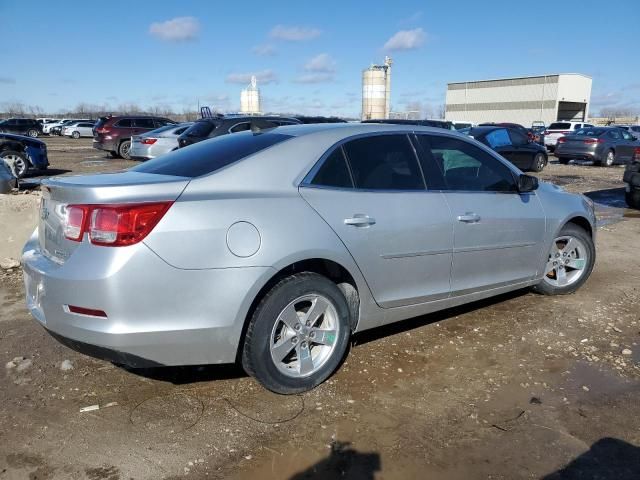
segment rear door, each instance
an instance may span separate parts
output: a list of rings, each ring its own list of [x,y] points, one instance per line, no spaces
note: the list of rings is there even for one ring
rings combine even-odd
[[[156,127],[153,119],[149,118],[137,118],[133,120],[133,134],[143,133],[155,129]]]
[[[450,213],[442,192],[426,190],[422,173],[417,160],[414,147],[406,134],[376,134],[353,139],[330,150],[309,175],[300,189],[301,194],[339,236],[363,273],[377,303],[384,308],[415,304],[448,297],[450,288],[449,282],[452,254],[453,228]]]
[[[626,163],[630,162],[633,159],[637,143],[631,133],[625,130],[621,130],[621,134],[623,139],[619,148],[623,155],[622,161]]]
[[[545,231],[545,215],[535,193],[519,194],[516,188],[515,176],[511,169],[487,152],[466,140],[438,135],[418,135],[424,150],[431,153],[431,159],[443,173],[443,191],[452,215],[454,227],[454,244],[451,283],[452,295],[460,295],[522,282],[534,278],[540,265]]]

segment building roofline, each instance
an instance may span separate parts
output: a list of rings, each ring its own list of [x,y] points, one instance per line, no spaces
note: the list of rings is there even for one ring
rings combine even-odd
[[[452,85],[472,83],[477,83],[497,81],[503,81],[520,79],[537,78],[567,76],[571,75],[576,76],[580,76],[585,78],[592,79],[591,76],[579,73],[556,73],[552,74],[536,75],[509,77],[496,78],[477,80],[461,81],[453,82],[448,82],[447,85]]]

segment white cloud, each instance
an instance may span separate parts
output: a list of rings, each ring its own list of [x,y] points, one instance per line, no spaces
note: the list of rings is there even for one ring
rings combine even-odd
[[[320,29],[307,27],[277,25],[270,31],[270,38],[287,41],[304,41],[313,39],[317,37],[322,33]]]
[[[228,83],[249,84],[251,80],[251,76],[255,75],[257,80],[259,84],[266,84],[273,83],[277,82],[277,76],[271,69],[261,70],[263,71],[244,73],[232,73],[228,74],[225,81]]]
[[[262,44],[261,45],[257,45],[252,48],[252,52],[257,55],[262,56],[272,56],[276,55],[277,52],[273,44]]]
[[[318,72],[331,73],[335,72],[335,63],[336,63],[330,55],[326,53],[322,53],[310,59],[305,65],[304,69],[309,72]]]
[[[410,30],[401,30],[394,34],[385,44],[383,48],[385,50],[391,51],[396,50],[409,50],[418,48],[424,44],[426,38],[426,34],[422,28],[418,28]]]
[[[316,72],[302,75],[298,77],[293,80],[294,83],[306,84],[310,84],[330,82],[334,80],[334,75],[331,73]]]
[[[162,22],[156,22],[151,24],[149,28],[149,33],[158,38],[165,41],[176,42],[192,40],[197,38],[200,28],[199,21],[193,17],[178,17]]]

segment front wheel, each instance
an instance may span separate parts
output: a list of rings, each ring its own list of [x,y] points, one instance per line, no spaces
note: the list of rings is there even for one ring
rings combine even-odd
[[[606,167],[610,167],[614,164],[615,160],[615,154],[613,150],[608,150],[604,158],[601,162],[600,165]]]
[[[30,129],[27,131],[27,135],[30,137],[34,138],[38,137],[38,131],[35,129]]]
[[[21,153],[15,151],[7,150],[0,153],[0,158],[9,168],[9,169],[16,178],[22,178],[26,175],[29,166],[29,162],[25,156]]]
[[[532,163],[532,170],[536,172],[541,172],[546,164],[546,158],[544,154],[540,153],[536,154]]]
[[[536,292],[547,295],[561,295],[575,292],[589,277],[593,269],[596,255],[595,246],[591,237],[584,229],[572,224],[564,225],[559,235],[552,243],[545,268],[543,280],[533,288]]]
[[[121,157],[128,160],[131,158],[129,154],[131,143],[129,140],[125,140],[120,144],[118,152],[120,157]]]
[[[631,208],[640,209],[640,190],[636,189],[629,192],[625,192],[625,198],[627,205]]]
[[[292,394],[310,390],[326,380],[338,367],[346,351],[350,335],[350,314],[346,299],[340,289],[327,278],[316,273],[306,272],[293,275],[280,281],[263,297],[252,316],[245,336],[242,357],[243,368],[267,389],[280,394]]]

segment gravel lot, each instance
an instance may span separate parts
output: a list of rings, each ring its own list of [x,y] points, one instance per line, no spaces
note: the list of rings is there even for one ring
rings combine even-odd
[[[0,366],[0,479],[166,479],[181,478],[284,479],[346,478],[353,479],[521,479],[635,479],[640,478],[640,244],[640,213],[623,208],[622,169],[552,163],[539,176],[576,192],[586,192],[599,203],[598,259],[592,278],[575,295],[551,298],[521,291],[357,335],[349,357],[337,374],[314,391],[288,398],[268,393],[234,366],[154,369],[131,371],[72,352],[52,339],[26,312],[19,270],[0,272],[0,358],[5,366]],[[52,173],[89,173],[127,168],[137,162],[111,159],[91,147],[91,140],[48,138]],[[98,409],[82,412],[81,408],[98,405]]]

